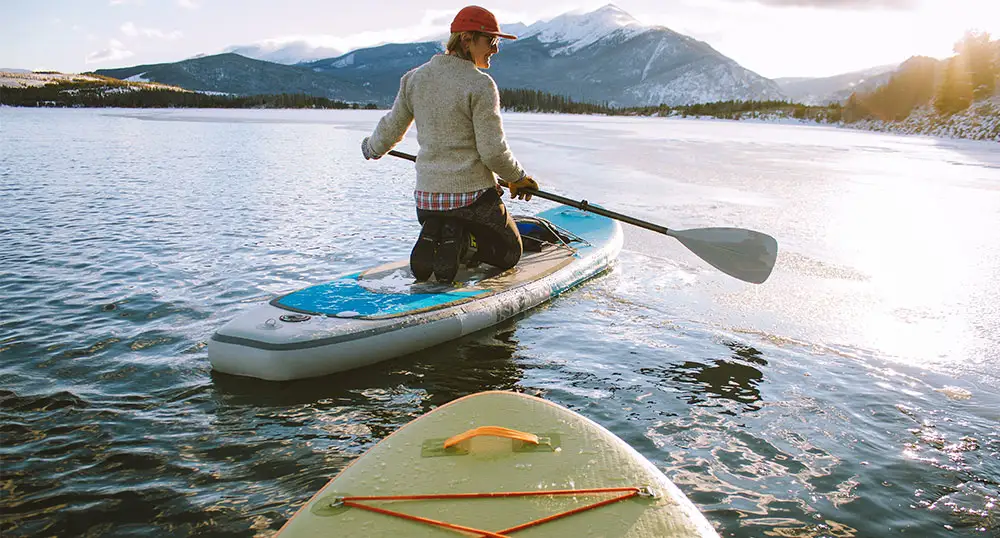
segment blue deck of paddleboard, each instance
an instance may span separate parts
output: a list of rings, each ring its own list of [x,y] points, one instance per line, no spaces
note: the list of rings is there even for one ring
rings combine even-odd
[[[396,293],[372,291],[361,286],[358,279],[360,273],[354,273],[323,284],[312,286],[278,298],[273,304],[296,311],[333,316],[358,318],[392,316],[428,309],[492,292],[488,289],[452,290],[435,293]],[[588,244],[574,244],[580,253],[605,243],[613,237],[614,223],[611,219],[565,207],[558,207],[539,213],[537,217],[545,219],[558,227],[569,231],[585,240]]]
[[[360,285],[358,279],[360,273],[354,273],[326,283],[313,286],[289,294],[276,301],[276,305],[298,311],[342,317],[360,317],[389,316],[427,309],[481,294],[489,293],[489,290],[477,290],[451,291],[440,293],[387,293],[368,290]]]

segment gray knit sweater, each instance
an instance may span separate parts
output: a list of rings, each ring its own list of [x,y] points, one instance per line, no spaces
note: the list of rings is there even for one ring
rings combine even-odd
[[[520,179],[526,174],[507,146],[500,115],[499,96],[495,81],[471,62],[451,55],[439,54],[426,63],[404,74],[393,107],[379,122],[369,140],[371,150],[378,155],[385,154],[402,139],[412,122],[416,123],[419,151],[416,165],[417,177],[416,190],[427,192],[465,193],[493,187],[496,182],[493,173],[510,182]]]

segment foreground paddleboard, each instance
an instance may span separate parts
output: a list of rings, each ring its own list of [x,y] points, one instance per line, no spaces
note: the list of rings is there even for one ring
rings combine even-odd
[[[549,238],[538,253],[526,251],[515,268],[502,272],[484,265],[471,269],[463,268],[456,277],[457,285],[415,281],[405,260],[341,276],[329,282],[284,295],[251,310],[223,326],[212,337],[207,349],[212,367],[219,372],[271,380],[288,380],[325,375],[356,368],[424,349],[488,327],[527,310],[606,270],[621,251],[623,234],[617,221],[573,208],[554,208],[534,216],[566,232],[561,239]],[[530,216],[518,225],[532,226]]]
[[[712,526],[680,490],[650,462],[615,435],[589,419],[545,400],[517,393],[492,391],[460,398],[414,420],[377,444],[333,479],[292,517],[280,531],[281,538],[358,536],[409,537],[488,536],[547,537],[607,537],[611,538],[718,537]],[[510,435],[531,434],[537,442],[489,434],[473,435],[486,427],[497,427],[492,431]],[[369,500],[373,497],[420,496],[418,500]],[[466,433],[450,447],[444,448],[448,439]],[[570,510],[578,513],[539,522]],[[525,492],[533,495],[495,496]],[[397,514],[438,522],[418,521]],[[444,494],[444,498],[426,498]]]

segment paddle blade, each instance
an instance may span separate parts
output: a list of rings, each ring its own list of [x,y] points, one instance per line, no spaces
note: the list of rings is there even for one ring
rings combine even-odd
[[[729,275],[744,281],[759,284],[767,280],[775,264],[778,248],[776,240],[772,236],[751,230],[736,228],[702,228],[688,230],[670,231],[669,235],[675,238],[696,255],[717,269]]]

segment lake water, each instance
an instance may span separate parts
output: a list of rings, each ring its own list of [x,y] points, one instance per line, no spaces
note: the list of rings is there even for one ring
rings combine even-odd
[[[205,347],[214,330],[254,304],[345,272],[406,257],[418,231],[412,203],[413,166],[397,158],[363,161],[358,144],[381,116],[378,111],[42,110],[0,108],[0,533],[4,536],[249,536],[270,534],[333,475],[391,432],[434,407],[469,393],[496,388],[532,393],[573,409],[609,428],[655,463],[701,508],[723,536],[835,537],[900,535],[925,537],[1000,536],[1000,145],[803,126],[672,119],[507,114],[505,120],[511,148],[544,189],[674,228],[733,226],[762,230],[778,238],[781,250],[772,279],[758,287],[719,274],[667,237],[627,226],[625,249],[613,270],[544,306],[492,330],[363,370],[312,380],[272,383],[212,374]],[[534,213],[553,204],[539,199],[508,204],[514,213]],[[399,149],[416,152],[412,131]]]

